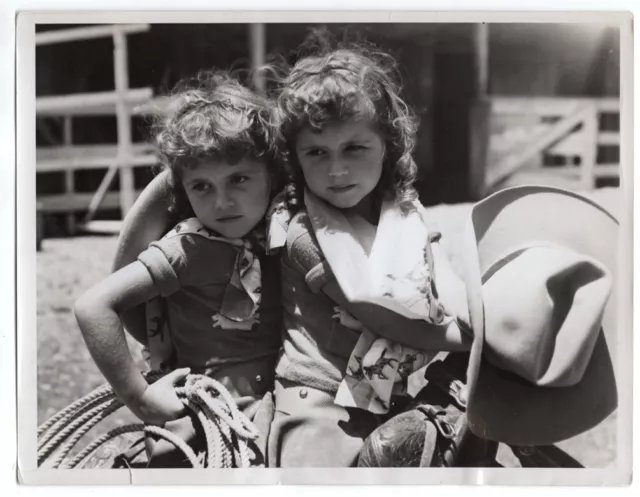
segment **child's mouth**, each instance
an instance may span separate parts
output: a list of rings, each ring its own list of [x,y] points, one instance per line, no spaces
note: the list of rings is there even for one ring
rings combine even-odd
[[[223,223],[229,223],[235,221],[236,221],[242,217],[241,215],[236,215],[234,216],[228,216],[220,218],[217,219],[218,222]]]
[[[329,187],[330,190],[336,193],[345,193],[353,189],[357,185],[352,184],[352,185],[339,186],[335,186]]]

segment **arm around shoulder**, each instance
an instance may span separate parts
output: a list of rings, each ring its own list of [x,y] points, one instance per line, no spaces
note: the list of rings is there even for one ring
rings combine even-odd
[[[126,266],[136,260],[139,254],[145,250],[151,242],[159,239],[171,228],[173,221],[169,213],[170,197],[170,191],[168,181],[168,172],[164,171],[153,179],[141,194],[125,217],[119,239],[113,264],[114,271]],[[123,313],[122,318],[126,329],[136,340],[142,343],[146,343],[146,324],[144,306],[136,306]]]

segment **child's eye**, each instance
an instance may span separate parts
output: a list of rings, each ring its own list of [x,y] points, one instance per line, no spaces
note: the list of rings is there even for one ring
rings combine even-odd
[[[210,185],[208,183],[202,182],[197,182],[191,185],[192,190],[199,193],[204,192],[210,189]]]
[[[240,184],[244,183],[249,180],[249,177],[245,175],[234,175],[231,179],[232,184]]]
[[[307,157],[308,156],[313,157],[318,157],[324,155],[325,152],[323,150],[319,149],[311,149],[306,152]]]
[[[366,147],[362,145],[356,144],[351,144],[347,146],[346,149],[349,152],[358,152],[363,150],[367,148]]]

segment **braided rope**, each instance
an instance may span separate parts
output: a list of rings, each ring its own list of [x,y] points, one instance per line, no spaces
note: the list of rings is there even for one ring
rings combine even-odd
[[[116,428],[101,436],[87,446],[66,465],[65,460],[72,449],[87,432],[102,420],[123,406],[109,385],[102,386],[72,404],[55,415],[38,428],[38,464],[41,464],[65,441],[53,462],[53,467],[74,468],[107,442],[121,435],[140,431],[157,436],[171,443],[183,452],[193,467],[225,468],[240,467],[249,467],[252,453],[249,442],[256,439],[259,434],[257,429],[246,416],[238,408],[232,396],[221,383],[204,375],[188,375],[184,387],[176,387],[176,393],[185,405],[195,413],[205,432],[207,451],[206,460],[200,460],[188,444],[178,436],[161,427],[141,424],[134,424]],[[151,384],[162,375],[154,373],[145,375]]]
[[[226,422],[240,437],[254,439],[258,437],[259,433],[255,427],[244,414],[240,411],[231,395],[221,383],[209,377],[203,376],[192,375],[191,379],[192,385],[186,384],[184,394],[189,397],[197,395],[213,412],[217,416]],[[200,394],[200,389],[212,395],[206,396]],[[222,402],[215,402],[218,396],[222,397]],[[178,389],[178,395],[183,393]]]
[[[221,464],[225,467],[233,467],[232,455],[237,467],[249,467],[252,452],[247,441],[256,439],[258,435],[257,429],[238,408],[228,392],[219,382],[210,378],[204,377],[190,383],[186,387],[186,393],[200,408],[205,410],[208,419],[214,419],[216,429],[216,441],[208,444],[208,447],[224,447],[228,450],[221,448],[213,454],[209,453],[209,465],[215,467]],[[216,457],[220,454],[223,459],[219,461]],[[205,435],[210,438],[208,433],[205,429]],[[203,426],[210,426],[203,423]]]
[[[249,467],[251,451],[248,445],[248,440],[253,440],[258,437],[258,432],[249,420],[237,407],[227,390],[217,381],[204,376],[200,377],[195,376],[190,378],[185,387],[177,390],[180,396],[185,395],[188,400],[187,406],[196,412],[204,430],[208,449],[208,456],[207,461],[208,467],[233,467],[235,462],[236,467]]]
[[[80,439],[90,430],[101,421],[122,407],[122,403],[118,401],[104,406],[104,410],[100,414],[95,416],[84,424],[85,425],[77,430],[65,445],[63,445],[53,462],[53,467],[57,468],[67,456]]]
[[[97,388],[90,393],[68,406],[50,418],[37,429],[37,436],[40,437],[43,433],[47,431],[60,421],[76,413],[87,405],[106,395],[107,396],[114,395],[110,385],[106,384]]]
[[[38,452],[38,465],[46,458],[65,440],[76,430],[81,430],[86,423],[91,423],[94,417],[99,421],[105,417],[104,414],[107,411],[113,412],[123,404],[117,399],[113,399],[104,404],[101,404],[86,412],[79,417],[75,419],[70,423],[41,449]],[[116,409],[112,408],[117,405]]]
[[[40,434],[38,439],[37,450],[39,451],[44,447],[61,432],[62,432],[71,420],[82,415],[86,412],[115,398],[115,395],[111,394],[112,395],[107,394],[89,399],[84,403],[77,406],[77,410],[74,412],[70,412],[58,418],[55,423],[51,424],[49,428]]]

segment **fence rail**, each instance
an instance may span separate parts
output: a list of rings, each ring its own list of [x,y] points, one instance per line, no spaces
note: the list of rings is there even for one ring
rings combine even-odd
[[[621,105],[618,98],[505,97],[491,97],[486,101],[478,102],[474,142],[475,148],[471,190],[480,197],[507,185],[531,182],[552,184],[575,190],[589,190],[595,188],[601,179],[615,180],[620,180],[620,164],[614,161],[606,162],[606,154],[599,153],[603,147],[620,148],[619,114]],[[617,130],[604,126],[606,118],[616,120],[617,115]],[[561,163],[546,164],[544,159],[550,157],[559,158]]]

